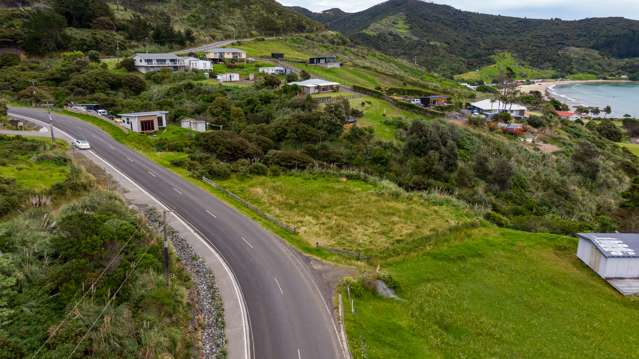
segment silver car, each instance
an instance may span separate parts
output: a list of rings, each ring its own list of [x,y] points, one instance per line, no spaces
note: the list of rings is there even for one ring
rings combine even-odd
[[[72,145],[76,148],[80,150],[87,150],[91,149],[91,146],[89,142],[85,140],[75,139],[74,141],[73,139]]]

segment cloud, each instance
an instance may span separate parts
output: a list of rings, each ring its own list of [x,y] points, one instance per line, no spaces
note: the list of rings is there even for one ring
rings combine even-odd
[[[579,19],[589,17],[597,17],[620,16],[639,19],[639,0],[609,0],[605,1],[597,0],[485,0],[481,1],[473,0],[437,0],[433,2],[453,6],[460,9],[485,13],[534,18],[548,18]],[[294,5],[305,7],[314,11],[320,11],[336,7],[348,12],[360,11],[384,1],[382,0],[279,0],[284,4],[290,6]]]

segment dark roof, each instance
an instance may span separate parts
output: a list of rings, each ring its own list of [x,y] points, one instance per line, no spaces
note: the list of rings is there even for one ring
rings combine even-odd
[[[576,235],[582,239],[591,241],[600,251],[606,258],[639,258],[639,233],[581,233]]]

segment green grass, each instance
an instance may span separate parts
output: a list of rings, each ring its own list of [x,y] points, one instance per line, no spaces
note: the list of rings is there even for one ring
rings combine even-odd
[[[403,82],[395,78],[377,73],[371,70],[347,65],[340,68],[327,68],[305,64],[295,64],[296,67],[307,72],[313,76],[320,77],[326,80],[337,82],[343,85],[353,87],[351,86],[356,85],[373,89],[377,87],[402,87]]]
[[[4,160],[0,166],[0,177],[15,179],[18,186],[25,189],[39,192],[48,190],[55,184],[63,182],[68,177],[70,170],[70,165],[44,159],[37,160],[37,155],[47,152],[54,154],[62,153],[67,147],[65,143],[58,141],[52,149],[49,139],[33,138],[28,141],[38,142],[42,142],[43,146],[40,151],[14,156]]]
[[[402,110],[395,107],[386,101],[371,97],[366,96],[359,98],[354,98],[350,100],[351,106],[364,112],[364,116],[358,120],[358,124],[363,127],[372,127],[377,137],[384,140],[391,141],[395,140],[396,128],[384,122],[385,120],[394,118],[404,120],[408,123],[410,121],[416,120],[422,117],[412,112]]]
[[[639,337],[633,334],[639,329],[639,323],[634,319],[639,313],[639,304],[636,299],[622,297],[575,258],[576,242],[574,238],[542,234],[533,234],[494,228],[478,228],[439,238],[424,250],[382,263],[382,270],[392,275],[400,286],[398,293],[402,301],[380,298],[367,291],[355,300],[355,315],[347,309],[346,324],[351,348],[356,358],[447,358],[617,358],[630,357],[639,343]],[[345,308],[350,309],[350,304],[345,303]]]
[[[638,157],[639,157],[639,144],[627,143],[621,144],[621,145],[626,148],[631,152]]]
[[[515,79],[525,80],[526,79],[540,79],[551,78],[555,76],[555,72],[552,70],[545,70],[533,68],[522,64],[510,53],[505,52],[494,55],[495,64],[483,67],[478,70],[465,73],[454,77],[458,80],[472,82],[481,80],[487,83],[491,83],[497,79],[502,74],[506,73],[507,69],[509,68],[513,70],[515,74]]]
[[[309,53],[305,51],[301,51],[294,47],[295,42],[290,39],[272,39],[274,40],[242,42],[241,44],[233,45],[247,52],[248,55],[252,57],[265,58],[270,58],[272,53],[275,52],[284,53],[286,60],[291,60],[304,61],[308,60]]]
[[[216,74],[231,73],[239,73],[242,78],[245,79],[252,73],[258,75],[260,67],[267,67],[274,66],[273,64],[261,61],[261,62],[241,64],[229,67],[228,65],[224,64],[214,64],[213,69]]]
[[[325,246],[376,255],[392,247],[422,238],[445,229],[469,223],[476,219],[474,213],[464,205],[447,197],[431,195],[408,194],[397,189],[355,180],[326,175],[299,174],[270,177],[233,178],[228,180],[218,181],[221,185],[286,223],[297,228],[302,238],[310,245],[317,243]]]

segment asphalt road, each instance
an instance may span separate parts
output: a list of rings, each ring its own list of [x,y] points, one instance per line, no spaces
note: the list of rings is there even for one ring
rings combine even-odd
[[[100,129],[88,123],[66,116],[54,115],[54,126],[76,138],[89,140],[94,152],[126,175],[189,223],[208,241],[216,248],[229,265],[237,278],[247,306],[252,342],[252,354],[253,358],[278,359],[301,359],[313,358],[320,359],[343,358],[337,330],[331,313],[301,256],[259,225],[204,191],[114,140]],[[9,112],[48,122],[48,115],[42,110],[19,108],[11,108]]]

